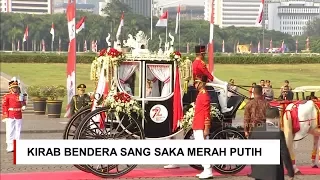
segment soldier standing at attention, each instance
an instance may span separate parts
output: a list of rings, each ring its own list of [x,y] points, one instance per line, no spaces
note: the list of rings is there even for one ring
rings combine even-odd
[[[220,90],[220,93],[218,97],[221,108],[222,113],[226,113],[232,111],[233,107],[228,108],[227,106],[228,96],[227,97],[228,89],[228,83],[220,80],[216,77],[213,77],[207,68],[205,62],[203,61],[206,53],[205,52],[205,46],[201,45],[203,46],[195,46],[196,59],[194,61],[192,65],[193,76],[194,80],[203,78],[201,77],[203,76],[207,76],[207,77],[212,83],[217,84],[224,86],[223,90]]]
[[[198,90],[198,94],[196,99],[195,106],[194,117],[192,127],[195,141],[196,140],[203,140],[208,139],[209,134],[211,125],[210,110],[210,98],[208,93],[205,87],[207,80],[207,76],[203,76],[201,79],[197,79],[194,81],[194,85],[197,90]],[[202,179],[212,178],[213,176],[211,166],[210,164],[204,164],[202,165],[204,169],[202,173],[195,175],[199,178]]]
[[[70,115],[73,116],[77,111],[83,107],[87,106],[91,102],[91,98],[90,97],[88,94],[85,94],[86,85],[85,84],[81,84],[77,86],[78,92],[78,94],[74,96],[73,96],[72,100],[70,104]]]
[[[259,85],[256,85],[254,88],[254,99],[250,100],[247,104],[245,108],[244,115],[244,126],[245,136],[248,138],[251,132],[252,128],[257,126],[258,125],[265,124],[266,122],[266,114],[267,110],[269,107],[269,103],[268,101],[264,99],[262,91],[263,87]]]
[[[3,98],[2,103],[2,120],[6,122],[6,137],[7,149],[6,147],[7,152],[12,152],[14,151],[13,140],[19,140],[20,138],[21,127],[22,121],[22,111],[26,109],[26,104],[24,100],[20,95],[18,91],[19,87],[17,82],[10,82],[9,85],[10,83],[9,89],[10,87],[10,93],[6,94]]]

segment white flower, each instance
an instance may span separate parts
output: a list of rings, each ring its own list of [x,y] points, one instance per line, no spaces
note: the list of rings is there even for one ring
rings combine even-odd
[[[122,107],[118,106],[117,105],[116,110],[117,112],[121,112],[122,111]]]

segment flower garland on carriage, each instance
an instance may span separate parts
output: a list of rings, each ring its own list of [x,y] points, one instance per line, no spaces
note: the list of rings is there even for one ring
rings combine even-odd
[[[95,58],[91,66],[90,79],[94,81],[97,89],[99,78],[103,75],[106,80],[106,84],[111,84],[109,93],[107,97],[103,98],[103,101],[98,102],[100,105],[108,107],[118,113],[122,113],[126,114],[130,117],[132,113],[136,113],[139,116],[144,116],[144,113],[140,104],[140,103],[133,98],[128,94],[124,92],[117,92],[117,86],[114,79],[114,72],[115,68],[120,66],[124,61],[128,60],[125,55],[120,51],[114,48],[109,48],[108,51],[104,49],[100,51],[99,57]],[[183,57],[179,51],[174,51],[169,54],[169,61],[176,61],[181,75],[183,80],[183,92],[186,93],[192,76],[192,72],[191,68],[192,64],[188,57]],[[196,104],[192,103],[190,109],[180,118],[180,122],[178,124],[179,127],[186,131],[190,129],[193,121],[195,105]],[[211,117],[216,117],[220,118],[223,116],[217,108],[211,105],[211,111],[210,113]]]

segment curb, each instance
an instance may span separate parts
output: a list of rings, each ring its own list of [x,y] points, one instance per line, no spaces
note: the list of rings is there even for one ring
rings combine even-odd
[[[28,134],[34,134],[49,133],[64,133],[64,130],[22,130],[21,133]],[[4,131],[0,131],[0,134],[6,134],[6,132]]]

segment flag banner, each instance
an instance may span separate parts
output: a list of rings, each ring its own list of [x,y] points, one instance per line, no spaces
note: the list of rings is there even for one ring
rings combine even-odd
[[[175,34],[178,34],[178,30],[180,22],[180,6],[179,4],[177,13],[176,17],[176,21]]]
[[[26,42],[28,38],[28,25],[25,30],[24,37],[23,38],[23,42]]]
[[[76,34],[78,34],[81,30],[85,28],[85,21],[86,17],[83,17],[77,22],[76,27]]]
[[[124,13],[122,13],[119,26],[117,31],[116,38],[119,39],[121,32],[121,30],[124,25]]]
[[[76,53],[76,42],[75,23],[75,1],[73,2],[68,4],[67,9],[68,33],[69,31],[69,48],[68,53],[67,72],[67,96],[68,100],[67,111],[65,115],[65,117],[70,117],[70,103],[72,99],[76,92],[75,86],[76,80]]]
[[[168,11],[164,12],[158,21],[156,25],[158,27],[167,27],[168,19]]]
[[[181,88],[180,75],[179,67],[176,67],[176,71],[175,84],[173,98],[173,105],[174,109],[173,114],[173,121],[172,132],[175,132],[180,125],[180,122],[183,118],[183,105],[182,100],[183,92]]]
[[[257,25],[261,25],[263,19],[264,5],[264,0],[261,0],[260,7],[259,8],[259,12],[256,22]]]
[[[40,165],[57,164],[61,165],[66,164],[106,164],[121,164],[125,165],[130,164],[146,165],[157,164],[181,164],[185,165],[194,164],[226,164],[242,165],[242,164],[265,165],[280,165],[280,140],[236,140],[232,141],[228,140],[205,140],[201,141],[191,140],[176,140],[172,141],[168,140],[111,140],[106,142],[106,140],[85,140],[81,139],[72,141],[60,140],[52,140],[46,139],[44,140],[20,140],[14,141],[14,151],[13,158],[14,164],[42,164]]]

